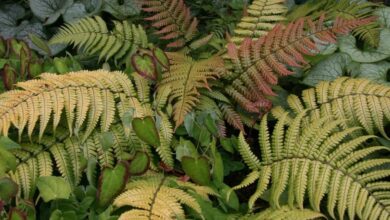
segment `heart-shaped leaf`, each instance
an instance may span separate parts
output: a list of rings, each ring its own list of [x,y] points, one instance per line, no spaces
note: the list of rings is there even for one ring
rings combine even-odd
[[[137,152],[134,157],[130,164],[130,166],[129,171],[131,175],[140,175],[146,172],[149,167],[150,161],[150,159],[147,153],[143,152]]]
[[[144,77],[152,80],[156,80],[157,78],[157,72],[156,63],[155,59],[151,56],[147,54],[142,55],[138,54],[134,54],[132,57],[132,65],[138,74],[139,74]]]
[[[11,179],[7,177],[5,177],[0,179],[0,200],[2,200],[6,202],[10,200],[11,198],[15,197],[18,191],[18,185]]]
[[[36,184],[40,192],[40,195],[46,203],[47,202],[57,199],[68,199],[70,195],[71,191],[70,185],[69,184],[65,179],[61,177],[51,176],[42,176],[38,179]]]
[[[180,161],[181,161],[184,156],[193,157],[193,158],[197,158],[199,155],[195,146],[191,141],[186,140],[182,138],[180,138],[179,145],[176,146],[176,159]]]
[[[152,145],[152,146],[156,147],[160,145],[160,141],[158,132],[154,121],[152,117],[148,116],[149,117],[141,118],[134,118],[132,121],[132,126],[135,132],[139,139],[140,139],[148,144]]]
[[[169,60],[167,56],[163,50],[159,48],[155,47],[157,48],[154,48],[152,52],[153,52],[153,56],[154,56],[158,63],[166,69],[170,68],[169,67]]]
[[[182,167],[185,173],[195,182],[201,185],[209,185],[210,181],[210,167],[207,158],[203,156],[198,157],[197,159],[190,157],[184,156],[181,161]]]
[[[55,22],[66,10],[69,7],[73,4],[73,0],[30,0],[30,7],[35,16],[36,16],[47,24],[51,24]]]
[[[100,211],[104,210],[121,191],[122,191],[126,184],[129,177],[129,166],[127,162],[121,161],[113,168],[105,168],[102,172],[99,178],[99,183],[96,198],[98,208]]]

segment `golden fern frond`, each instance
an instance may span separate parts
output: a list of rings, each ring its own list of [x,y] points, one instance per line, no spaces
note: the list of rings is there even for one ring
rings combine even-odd
[[[374,10],[380,5],[367,1],[363,2],[346,0],[332,1],[334,0],[323,0],[319,1],[315,0],[310,0],[304,4],[299,6],[293,10],[291,10],[287,17],[290,20],[295,20],[304,17],[309,16],[314,19],[318,19],[324,12],[327,16],[327,20],[332,20],[337,17],[341,17],[345,19],[359,19],[368,17],[373,15]],[[372,46],[376,46],[378,45],[380,29],[381,29],[379,22],[374,21],[372,22],[361,26],[353,30],[353,34],[364,40]]]
[[[266,34],[278,23],[286,19],[284,15],[287,11],[287,7],[285,5],[285,0],[254,0],[247,10],[248,15],[244,16],[241,20],[237,25],[234,31],[234,35],[231,40],[238,45],[246,38],[256,39]]]
[[[243,219],[250,220],[302,220],[322,219],[326,219],[326,217],[322,214],[318,212],[308,209],[300,209],[292,208],[288,206],[284,206],[279,209],[269,208],[259,213],[255,214],[253,214]]]
[[[143,7],[143,11],[153,13],[153,15],[144,19],[153,22],[152,26],[158,29],[155,33],[157,35],[161,35],[160,39],[172,41],[166,47],[176,48],[183,47],[185,43],[191,40],[198,31],[197,28],[198,23],[197,19],[192,17],[190,10],[185,4],[183,0],[168,0],[164,1],[160,0],[142,0]]]
[[[144,111],[139,109],[139,101],[135,98],[136,96],[132,83],[126,75],[120,72],[110,72],[102,70],[95,71],[83,71],[75,72],[63,75],[58,75],[46,73],[41,75],[40,80],[32,80],[16,84],[21,90],[14,90],[0,95],[0,134],[7,136],[9,128],[13,126],[18,129],[20,137],[27,126],[27,135],[31,136],[39,120],[39,137],[42,137],[50,120],[55,131],[62,117],[66,119],[70,134],[77,134],[80,128],[84,126],[86,131],[83,138],[84,141],[95,128],[100,120],[101,132],[107,132],[113,122],[117,110],[116,105],[117,100],[121,106],[133,107],[136,111]],[[118,113],[122,113],[120,109]]]
[[[83,144],[75,137],[69,137],[69,133],[65,130],[57,130],[55,136],[44,136],[39,144],[21,143],[22,148],[10,151],[18,158],[16,170],[8,173],[20,187],[20,196],[29,199],[33,197],[35,188],[35,183],[40,176],[50,176],[57,172],[66,179],[71,186],[75,186],[80,183],[85,167],[83,167],[83,160],[93,158],[97,160],[100,167],[113,167],[115,163],[121,160],[127,160],[129,155],[133,155],[139,146],[140,140],[131,140],[131,138],[126,136],[123,128],[121,124],[116,124],[111,127],[110,131],[113,135],[113,145],[108,149],[104,149],[99,139],[100,133],[96,129]],[[55,173],[53,168],[56,168]]]
[[[303,209],[306,198],[314,211],[320,212],[325,200],[327,212],[332,218],[343,219],[345,214],[348,214],[349,219],[353,219],[357,216],[361,219],[390,219],[390,204],[387,196],[381,195],[390,195],[390,182],[385,179],[390,176],[390,170],[384,166],[390,164],[390,159],[381,157],[382,151],[389,151],[387,147],[381,146],[365,146],[368,140],[376,136],[360,136],[355,138],[350,135],[358,128],[353,128],[345,130],[338,127],[342,124],[342,120],[335,120],[331,121],[326,117],[304,124],[306,111],[304,111],[292,120],[289,127],[285,130],[287,113],[277,121],[271,136],[268,130],[267,117],[263,117],[260,127],[259,135],[262,160],[259,163],[259,167],[252,166],[253,171],[257,171],[257,175],[249,174],[255,178],[245,180],[248,184],[258,177],[258,183],[256,191],[249,200],[249,207],[252,208],[255,202],[268,189],[270,193],[269,200],[271,207],[278,209],[282,207],[280,199],[282,194],[286,193],[289,206]],[[240,152],[247,151],[247,144],[239,144]],[[247,153],[243,153],[243,157],[248,159]]]
[[[159,118],[159,127],[158,125],[159,131],[160,141],[160,145],[157,149],[157,151],[160,156],[160,157],[165,164],[171,167],[175,166],[174,165],[174,161],[172,153],[171,144],[173,136],[173,128],[168,116],[160,111]]]
[[[271,107],[271,103],[266,97],[276,95],[272,88],[278,82],[278,78],[289,75],[293,73],[288,67],[300,67],[307,62],[302,55],[314,55],[318,45],[314,42],[314,38],[324,43],[331,42],[335,42],[336,34],[344,34],[357,27],[371,22],[373,18],[346,20],[338,17],[330,27],[324,23],[324,16],[321,16],[319,20],[315,22],[309,19],[305,22],[303,18],[295,22],[290,23],[286,26],[281,24],[276,25],[268,34],[254,41],[247,37],[238,48],[233,42],[228,45],[228,54],[233,66],[231,69],[232,73],[227,75],[225,79],[230,80],[230,84],[224,90],[248,112],[259,113],[263,109],[267,110]]]
[[[195,106],[199,99],[199,93],[198,89],[203,88],[209,88],[208,84],[208,80],[213,79],[217,79],[221,74],[223,66],[223,61],[219,56],[215,56],[205,60],[195,61],[189,57],[179,53],[167,53],[170,60],[170,70],[162,75],[163,78],[158,88],[158,92],[166,89],[166,87],[170,87],[171,91],[169,99],[174,101],[173,107],[174,115],[174,120],[176,123],[175,129],[183,123],[185,115]]]
[[[103,58],[107,60],[113,57],[116,61],[125,58],[129,58],[139,48],[146,48],[148,43],[147,36],[145,32],[141,26],[137,26],[133,24],[129,24],[126,20],[121,22],[117,21],[114,21],[114,27],[112,31],[108,30],[106,23],[100,16],[94,16],[93,18],[87,17],[66,25],[60,29],[60,30],[50,41],[51,44],[65,43],[66,44],[72,44],[82,49],[87,54],[99,54],[99,60]]]
[[[114,206],[118,208],[126,206],[130,206],[132,209],[123,213],[119,218],[120,219],[185,219],[185,213],[182,205],[184,205],[192,209],[202,217],[202,211],[200,206],[196,199],[189,193],[172,183],[180,182],[175,179],[176,178],[166,177],[160,174],[151,174],[140,177],[137,177],[130,181],[127,186],[125,191],[114,200]]]
[[[308,111],[311,120],[317,120],[321,117],[333,117],[340,120],[345,120],[342,124],[344,129],[351,127],[358,126],[363,127],[368,134],[373,134],[378,130],[384,137],[388,138],[385,129],[386,124],[390,121],[390,87],[385,85],[376,83],[367,79],[356,79],[343,77],[331,82],[321,82],[314,88],[302,91],[302,99],[295,95],[290,95],[287,99],[289,106],[288,112],[291,112],[287,121],[291,121],[295,116],[303,111]],[[272,113],[278,119],[287,112],[281,106],[273,108]]]

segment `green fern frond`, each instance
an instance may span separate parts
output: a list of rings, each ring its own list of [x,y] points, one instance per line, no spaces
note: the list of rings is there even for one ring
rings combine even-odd
[[[359,19],[371,16],[376,8],[380,5],[367,1],[363,2],[346,0],[335,1],[331,0],[310,0],[304,4],[299,6],[293,10],[291,10],[287,17],[290,20],[294,20],[298,19],[302,17],[310,17],[314,19],[318,19],[322,14],[326,14],[328,20],[332,20],[339,17],[346,19]],[[378,21],[374,21],[372,22],[361,26],[353,30],[353,34],[364,40],[372,46],[378,46],[379,34],[381,29],[380,25]]]
[[[308,209],[300,209],[292,208],[288,206],[284,206],[279,209],[269,208],[259,213],[251,215],[243,219],[250,220],[262,220],[266,219],[273,220],[303,220],[322,219],[326,219],[326,217],[322,214],[318,212]]]
[[[234,31],[234,35],[231,40],[238,45],[246,38],[256,39],[266,34],[278,23],[286,20],[284,15],[287,11],[287,7],[285,5],[285,0],[254,0],[247,10],[248,15],[244,16],[241,20],[237,25]]]
[[[351,129],[346,132],[338,127],[344,122],[339,120],[331,121],[326,117],[305,124],[305,112],[292,119],[288,128],[284,129],[287,124],[286,120],[288,112],[277,122],[271,137],[261,141],[261,148],[267,147],[261,150],[262,157],[267,159],[259,162],[260,166],[254,169],[239,187],[249,184],[258,176],[258,185],[256,191],[249,200],[249,207],[253,208],[254,203],[266,190],[270,191],[269,201],[273,208],[278,209],[282,207],[280,199],[283,193],[287,192],[289,206],[303,208],[306,197],[313,211],[320,212],[322,205],[327,201],[326,209],[332,218],[343,219],[346,213],[351,220],[357,216],[361,219],[388,219],[390,215],[390,205],[386,197],[381,196],[390,192],[386,185],[390,183],[385,179],[390,175],[390,171],[383,166],[390,163],[390,159],[380,157],[382,151],[389,151],[385,146],[365,146],[366,141],[375,136],[361,136],[355,139],[351,134],[355,130]],[[266,115],[262,120],[259,133],[260,138],[269,136],[267,121]],[[241,153],[244,159],[248,157],[248,152]]]
[[[129,58],[139,48],[146,48],[148,43],[147,36],[145,32],[141,26],[137,26],[133,24],[129,24],[126,20],[122,22],[114,21],[115,26],[113,30],[109,31],[105,22],[101,17],[97,16],[93,18],[89,17],[78,20],[77,22],[68,24],[61,28],[59,32],[50,41],[51,44],[65,43],[66,44],[72,44],[83,50],[87,54],[99,54],[99,60],[103,58],[107,60],[113,57],[116,61],[124,58]]]
[[[171,123],[169,120],[168,116],[163,113],[160,113],[159,116],[160,116],[159,125],[159,133],[161,145],[157,148],[157,151],[160,156],[160,157],[165,164],[171,167],[173,167],[174,163],[174,161],[172,153],[171,144],[173,136],[173,128]]]
[[[132,83],[126,75],[120,72],[109,72],[101,70],[96,71],[85,71],[75,72],[64,75],[57,75],[46,73],[41,75],[40,80],[32,80],[16,84],[21,90],[14,90],[0,95],[1,104],[0,107],[0,124],[1,134],[7,136],[11,125],[18,129],[20,137],[27,126],[28,136],[31,138],[34,129],[39,121],[39,137],[42,137],[50,120],[52,121],[54,130],[57,128],[61,118],[65,117],[71,135],[77,134],[82,126],[86,131],[82,139],[85,140],[93,131],[96,127],[99,121],[102,133],[108,131],[113,122],[116,112],[123,113],[115,107],[118,100],[119,105],[134,108],[137,115],[138,111],[144,112],[144,109],[139,109],[139,102],[136,101],[136,94]]]
[[[158,93],[168,87],[172,88],[169,99],[173,101],[174,120],[176,123],[175,129],[183,123],[185,115],[190,112],[199,100],[199,93],[198,89],[203,88],[209,88],[208,84],[208,80],[213,79],[217,79],[221,74],[223,66],[223,60],[219,57],[215,56],[205,60],[195,61],[189,57],[179,53],[167,53],[170,60],[170,70],[164,73],[162,81],[158,88]]]
[[[272,114],[278,119],[288,111],[290,112],[288,122],[298,114],[304,111],[308,112],[311,121],[317,120],[321,117],[333,117],[342,120],[346,120],[342,124],[344,129],[357,126],[363,127],[368,134],[373,134],[378,130],[384,137],[388,138],[385,129],[386,125],[390,119],[390,87],[376,83],[367,79],[356,79],[344,77],[339,78],[332,82],[321,82],[313,89],[304,90],[301,98],[291,94],[287,99],[289,109],[285,110],[278,106],[272,110]]]
[[[126,206],[130,206],[132,209],[123,213],[118,219],[185,219],[185,213],[182,205],[184,205],[192,209],[202,217],[202,211],[200,206],[196,199],[184,189],[182,189],[175,184],[177,186],[172,185],[172,183],[180,183],[174,178],[168,177],[158,174],[147,175],[141,177],[137,177],[130,181],[126,188],[127,190],[116,198],[114,201],[114,206],[118,208]]]

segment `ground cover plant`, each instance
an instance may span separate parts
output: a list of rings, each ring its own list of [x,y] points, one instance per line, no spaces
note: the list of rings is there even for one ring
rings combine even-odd
[[[0,158],[0,218],[13,220],[58,219],[102,220],[113,219],[390,219],[390,83],[390,9],[385,1],[345,0],[212,0],[30,0],[6,1],[0,2]]]

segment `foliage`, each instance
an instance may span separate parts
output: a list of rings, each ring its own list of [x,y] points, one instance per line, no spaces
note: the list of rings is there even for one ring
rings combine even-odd
[[[4,0],[0,5],[0,72],[7,91],[0,95],[0,219],[94,219],[346,219],[389,219],[389,150],[388,129],[390,118],[388,77],[390,8],[362,0],[317,1],[245,0],[186,1],[182,0]],[[267,117],[269,110],[274,117]],[[258,138],[259,147],[254,147]]]

